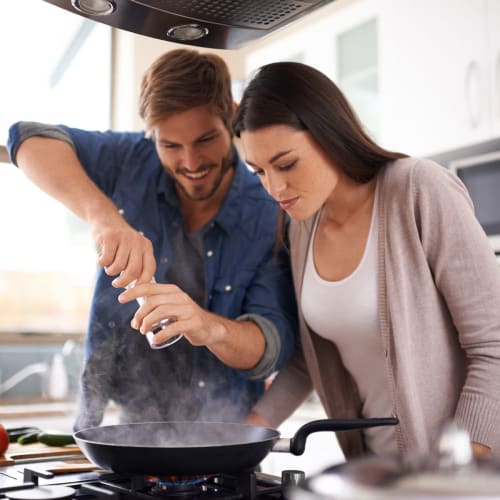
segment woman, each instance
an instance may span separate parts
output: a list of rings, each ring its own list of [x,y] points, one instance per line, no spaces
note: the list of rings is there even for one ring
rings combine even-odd
[[[455,175],[433,162],[385,150],[367,136],[340,90],[324,74],[301,63],[283,62],[263,66],[245,89],[234,123],[247,162],[269,192],[292,219],[289,235],[295,288],[300,308],[301,346],[248,418],[250,422],[277,427],[315,388],[329,418],[398,416],[399,425],[337,435],[347,459],[366,453],[431,453],[444,424],[452,418],[469,432],[475,455],[487,455],[500,447],[500,274],[487,238],[474,215],[472,204],[464,186]]]

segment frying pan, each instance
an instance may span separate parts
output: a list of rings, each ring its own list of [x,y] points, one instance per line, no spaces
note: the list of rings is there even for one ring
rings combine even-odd
[[[270,451],[281,451],[301,455],[304,451],[307,437],[311,432],[328,431],[343,431],[385,425],[394,425],[398,423],[397,418],[375,418],[371,419],[351,419],[345,420],[325,419],[309,422],[300,427],[291,439],[280,438],[279,431],[265,427],[236,423],[204,422],[157,422],[139,423],[94,427],[77,431],[74,435],[75,440],[86,457],[95,464],[105,469],[120,473],[159,475],[196,475],[227,472],[236,472],[255,468]]]

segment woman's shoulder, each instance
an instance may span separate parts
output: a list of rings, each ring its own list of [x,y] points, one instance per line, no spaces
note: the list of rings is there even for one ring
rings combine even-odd
[[[453,186],[462,190],[462,183],[456,175],[444,166],[430,159],[414,157],[408,157],[396,160],[388,164],[382,173],[382,183],[387,187],[392,188],[405,186],[414,191],[421,188],[433,190],[442,188],[444,186]]]
[[[434,205],[440,200],[447,199],[455,199],[461,203],[465,200],[470,204],[470,199],[467,190],[457,175],[442,165],[430,159],[413,157],[396,160],[388,164],[381,174],[381,186],[382,195],[385,199],[389,198],[408,203],[412,200],[416,202]]]
[[[430,159],[415,157],[407,157],[392,161],[387,166],[385,170],[390,179],[394,179],[394,181],[406,179],[416,175],[421,176],[425,179],[429,177],[441,176],[442,174],[449,175],[443,172],[451,173],[447,168]]]

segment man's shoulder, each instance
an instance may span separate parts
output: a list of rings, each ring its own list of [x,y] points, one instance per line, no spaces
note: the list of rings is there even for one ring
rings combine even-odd
[[[235,174],[233,178],[233,186],[238,191],[238,195],[247,196],[245,197],[265,200],[272,199],[268,193],[267,193],[259,179],[255,174],[240,157],[238,150],[234,147],[234,153],[235,155],[234,160]]]
[[[228,199],[225,205],[225,214],[229,213],[233,222],[238,221],[237,226],[247,234],[251,239],[275,233],[277,221],[278,205],[266,191],[257,177],[251,173],[244,163],[237,164],[237,174],[233,180],[233,185]]]
[[[249,203],[256,203],[262,204],[271,208],[276,208],[277,204],[264,188],[258,177],[250,171],[243,162],[240,162],[237,167],[240,170],[242,179],[241,188],[239,195]]]

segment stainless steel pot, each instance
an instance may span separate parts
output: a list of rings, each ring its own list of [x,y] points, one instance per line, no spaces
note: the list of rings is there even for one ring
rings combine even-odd
[[[451,424],[444,430],[437,452],[427,457],[408,457],[404,459],[393,457],[377,457],[373,456],[351,461],[331,468],[290,489],[286,497],[293,500],[434,500],[446,498],[457,500],[500,499],[500,464],[493,461],[477,461],[473,459],[469,436]]]

